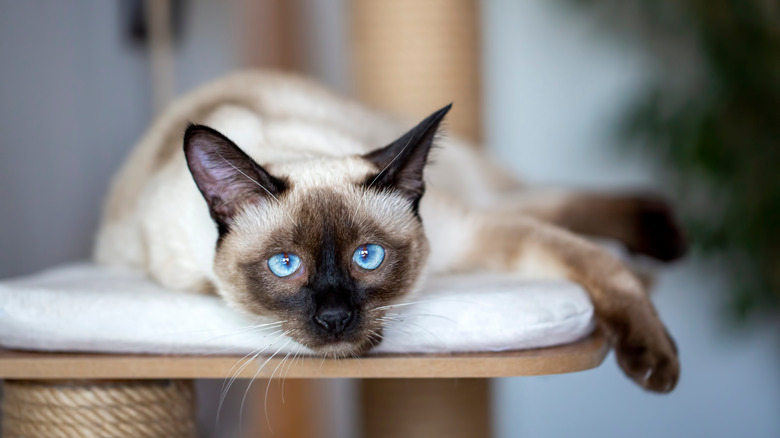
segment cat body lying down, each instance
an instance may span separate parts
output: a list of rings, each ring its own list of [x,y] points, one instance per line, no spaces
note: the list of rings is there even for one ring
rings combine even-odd
[[[342,356],[361,353],[380,341],[386,307],[412,293],[426,274],[475,271],[513,271],[537,277],[567,278],[584,286],[592,299],[601,325],[614,342],[619,363],[629,376],[647,389],[664,392],[673,389],[679,374],[677,351],[639,280],[615,258],[575,233],[619,239],[631,250],[666,260],[682,255],[684,245],[665,204],[651,197],[536,192],[522,186],[474,148],[452,137],[437,137],[437,131],[450,106],[436,112],[404,134],[406,126],[297,77],[268,72],[237,73],[208,84],[179,100],[158,118],[133,151],[112,184],[94,254],[100,263],[138,268],[166,287],[201,293],[217,292],[234,306],[254,314],[269,315],[284,321],[282,328],[297,341],[321,353]],[[433,143],[442,147],[432,152],[436,163],[426,166]]]

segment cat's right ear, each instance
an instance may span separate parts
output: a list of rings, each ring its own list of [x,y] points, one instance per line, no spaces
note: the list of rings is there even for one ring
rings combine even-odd
[[[375,165],[379,172],[368,176],[364,183],[365,187],[382,190],[386,189],[398,192],[407,198],[411,203],[413,211],[417,213],[420,200],[425,190],[423,171],[428,160],[428,156],[440,123],[453,105],[449,104],[429,116],[405,134],[387,146],[364,155],[364,159]]]
[[[245,204],[267,202],[281,194],[288,187],[284,181],[271,175],[229,139],[214,129],[200,125],[189,125],[184,136],[184,151],[188,167],[197,186],[208,205],[212,219],[216,222],[221,237],[228,231],[231,220]]]

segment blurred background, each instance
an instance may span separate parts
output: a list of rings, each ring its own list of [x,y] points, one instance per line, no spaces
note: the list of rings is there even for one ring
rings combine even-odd
[[[235,68],[263,66],[305,73],[341,92],[402,115],[419,116],[454,100],[449,129],[478,143],[524,179],[535,184],[610,189],[649,188],[666,194],[678,205],[694,244],[691,257],[664,270],[654,296],[660,313],[679,345],[684,372],[674,393],[662,397],[643,392],[625,378],[611,357],[597,370],[558,376],[493,380],[494,432],[497,437],[728,436],[780,437],[780,325],[778,315],[780,273],[780,4],[766,0],[655,1],[567,0],[354,0],[106,1],[0,0],[0,277],[28,274],[62,262],[88,258],[108,180],[158,110],[174,97]],[[325,395],[334,423],[331,436],[356,436],[354,382],[332,382]],[[201,382],[204,410],[221,382]]]

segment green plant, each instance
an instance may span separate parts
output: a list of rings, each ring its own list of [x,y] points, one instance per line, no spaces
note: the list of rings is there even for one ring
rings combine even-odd
[[[622,134],[633,144],[653,153],[671,172],[673,187],[678,194],[684,220],[696,250],[703,255],[716,255],[727,264],[733,287],[733,309],[738,316],[745,317],[764,310],[778,313],[780,300],[780,2],[757,0],[687,0],[669,1],[639,0],[618,3],[607,0],[579,0],[612,16],[611,22],[622,22],[621,31],[629,31],[648,47],[662,68],[660,79],[637,103],[627,116]]]

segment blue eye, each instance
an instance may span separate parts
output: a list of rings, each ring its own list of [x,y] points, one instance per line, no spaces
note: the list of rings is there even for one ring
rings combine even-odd
[[[367,270],[373,270],[380,266],[384,258],[385,252],[384,248],[375,244],[366,244],[361,246],[353,253],[353,261],[360,267]]]
[[[294,273],[299,267],[301,263],[301,259],[297,255],[289,253],[281,253],[275,255],[268,259],[267,264],[272,273],[279,277],[286,277]]]

